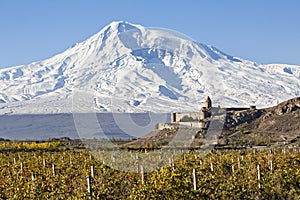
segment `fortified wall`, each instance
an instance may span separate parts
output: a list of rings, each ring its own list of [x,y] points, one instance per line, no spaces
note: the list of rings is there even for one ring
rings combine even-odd
[[[158,123],[156,127],[156,129],[160,130],[167,129],[171,129],[175,127],[182,126],[197,128],[202,129],[207,129],[209,125],[209,119],[211,118],[211,114],[213,109],[212,104],[212,102],[209,96],[208,96],[205,103],[205,107],[202,107],[199,112],[187,113],[172,113],[171,116],[171,123]],[[254,110],[257,108],[254,106],[249,106],[251,107],[243,108],[238,108],[240,107],[232,108],[225,108],[226,112],[232,112],[250,110]]]

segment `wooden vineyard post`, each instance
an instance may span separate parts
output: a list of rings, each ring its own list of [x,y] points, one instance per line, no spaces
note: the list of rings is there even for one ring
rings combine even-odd
[[[143,185],[144,183],[144,169],[142,165],[141,167],[141,181]]]
[[[270,162],[270,170],[273,171],[273,163],[271,159]]]
[[[21,173],[23,173],[23,162],[20,163]]]
[[[35,189],[35,185],[34,180],[35,178],[33,173],[31,174],[32,184],[32,189]]]
[[[133,158],[133,155],[131,150],[129,151],[130,153],[131,158]]]
[[[92,200],[92,193],[91,188],[90,177],[88,176],[86,176],[87,182],[87,186],[88,192],[89,200]]]
[[[55,166],[56,165],[52,164],[52,171],[54,177],[55,175]]]
[[[139,157],[136,153],[136,158],[137,164],[136,169],[137,171],[135,172],[139,173],[140,171],[140,165],[139,161]]]
[[[197,185],[196,174],[196,170],[194,167],[193,172],[193,182],[194,190],[197,190]]]
[[[159,156],[159,160],[161,163],[162,159],[162,153],[160,151]]]
[[[172,154],[171,159],[171,164],[173,171],[175,169],[174,156],[174,154]]]
[[[94,166],[92,164],[91,169],[91,175],[93,179],[94,177]]]
[[[210,157],[210,164],[211,172],[213,172],[214,171],[213,166],[212,159]]]
[[[232,173],[234,174],[235,171],[234,166],[234,161],[232,157]]]
[[[260,181],[261,178],[260,173],[260,166],[258,163],[257,168],[257,174],[258,172],[257,177],[259,182],[258,187],[261,188]]]
[[[137,162],[137,166],[136,167],[137,173],[139,173],[140,165],[138,160]]]

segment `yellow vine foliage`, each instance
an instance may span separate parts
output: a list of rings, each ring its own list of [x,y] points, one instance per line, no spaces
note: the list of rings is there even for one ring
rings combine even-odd
[[[1,142],[0,145],[0,149],[43,149],[56,148],[60,146],[60,142],[43,142],[39,143],[33,142]]]

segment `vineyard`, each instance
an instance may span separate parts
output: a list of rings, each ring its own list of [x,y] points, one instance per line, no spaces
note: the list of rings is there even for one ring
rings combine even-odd
[[[7,199],[300,199],[300,157],[299,148],[278,148],[259,150],[251,149],[219,151],[210,152],[204,155],[200,152],[188,152],[166,165],[152,172],[144,172],[141,166],[137,167],[137,172],[119,171],[102,161],[86,150],[76,150],[72,149],[52,148],[52,150],[46,149],[39,149],[32,151],[0,151],[0,199]],[[100,151],[97,155],[111,157],[113,152]],[[137,154],[145,154],[149,152],[131,152],[133,162]],[[114,162],[126,162],[126,158],[118,159]]]

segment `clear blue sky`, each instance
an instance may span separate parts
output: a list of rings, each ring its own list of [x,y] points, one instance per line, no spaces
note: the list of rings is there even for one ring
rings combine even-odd
[[[68,48],[77,42],[83,41],[98,31],[111,21],[122,20],[149,26],[168,28],[181,32],[200,42],[212,45],[229,54],[262,63],[277,63],[300,64],[300,1],[294,0],[281,1],[273,0],[220,0],[194,1],[190,0],[183,1],[153,0],[149,1],[137,0],[120,1],[110,0],[101,1],[97,0],[50,0],[46,1],[38,0],[0,0],[0,68],[28,63],[48,58]]]

